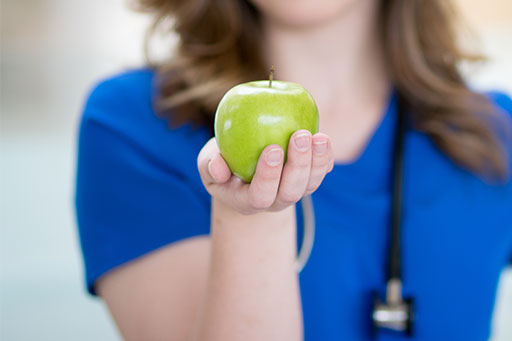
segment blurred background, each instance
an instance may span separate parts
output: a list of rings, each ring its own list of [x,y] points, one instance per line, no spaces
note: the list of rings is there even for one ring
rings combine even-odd
[[[1,0],[1,12],[0,168],[0,340],[120,340],[119,336],[101,301],[87,295],[84,289],[81,258],[73,211],[75,153],[77,125],[84,99],[92,85],[100,79],[128,68],[139,67],[144,64],[142,42],[149,18],[131,11],[126,0]],[[478,69],[467,69],[469,80],[479,89],[500,89],[512,94],[512,0],[458,0],[461,11],[479,38],[472,46],[479,48],[490,57],[489,62]],[[512,268],[504,272],[500,283],[493,323],[493,341],[512,340]]]

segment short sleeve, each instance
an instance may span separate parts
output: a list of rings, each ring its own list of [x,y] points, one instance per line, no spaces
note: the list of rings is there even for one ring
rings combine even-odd
[[[209,233],[209,196],[201,186],[195,165],[196,150],[187,139],[192,140],[195,135],[169,131],[158,119],[141,115],[145,109],[132,102],[128,96],[122,97],[123,89],[112,81],[100,85],[91,95],[85,107],[80,126],[78,146],[76,189],[76,214],[85,267],[87,287],[90,293],[95,294],[94,283],[101,276],[110,270],[156,249],[182,239]],[[154,116],[148,112],[146,116]]]

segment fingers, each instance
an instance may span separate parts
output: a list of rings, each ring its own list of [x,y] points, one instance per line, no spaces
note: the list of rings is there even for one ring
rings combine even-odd
[[[312,136],[308,130],[298,130],[292,136],[288,146],[287,161],[284,167],[284,151],[279,145],[268,145],[260,155],[254,176],[251,183],[247,184],[233,175],[228,166],[220,154],[215,138],[210,139],[202,149],[197,158],[197,164],[201,178],[208,192],[229,206],[244,214],[250,214],[266,210],[277,211],[297,202],[305,195],[310,194],[316,190],[322,182],[325,176],[333,167],[333,154],[330,140],[327,135],[319,133]]]
[[[200,175],[205,187],[215,183],[224,183],[230,179],[231,173],[228,166],[220,154],[215,138],[211,138],[205,145],[200,152],[197,159],[197,164]]]
[[[269,208],[275,201],[279,186],[284,159],[284,150],[278,145],[269,145],[264,149],[259,158],[255,173],[248,190],[247,197],[248,205],[252,208],[257,210]]]
[[[251,184],[245,184],[238,178],[232,175],[227,165],[220,154],[214,137],[205,144],[198,156],[197,162],[202,181],[209,193],[228,205],[245,214],[250,214],[267,209],[274,203],[279,185],[284,158],[284,153],[282,149],[279,145],[271,145],[266,147],[261,154]]]
[[[284,167],[280,186],[276,201],[276,209],[293,204],[302,198],[306,190],[310,174],[312,153],[311,148],[312,136],[310,132],[306,130],[299,130],[294,133],[291,138],[288,147],[287,161]]]
[[[311,170],[306,190],[304,195],[308,195],[314,192],[321,184],[326,174],[332,170],[333,164],[333,156],[332,149],[329,137],[325,134],[320,133],[313,135],[312,148],[313,153]]]
[[[229,180],[231,176],[231,172],[228,166],[222,157],[219,152],[208,164],[208,168],[210,176],[211,175],[213,182],[218,183],[224,183]]]

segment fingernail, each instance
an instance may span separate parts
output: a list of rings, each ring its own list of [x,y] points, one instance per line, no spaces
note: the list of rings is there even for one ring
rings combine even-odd
[[[216,178],[213,174],[212,172],[211,165],[213,160],[210,160],[208,163],[208,167],[207,165],[208,171],[211,177],[215,180],[216,180]]]
[[[313,151],[317,154],[322,154],[326,152],[327,148],[327,141],[325,140],[321,141],[314,141],[313,144]]]
[[[294,139],[296,146],[299,151],[307,151],[310,145],[311,141],[311,135],[308,133],[302,133],[298,135],[294,137]]]
[[[283,157],[283,153],[282,149],[278,148],[272,148],[274,149],[270,150],[266,157],[266,161],[268,165],[273,167],[279,165],[281,162]]]

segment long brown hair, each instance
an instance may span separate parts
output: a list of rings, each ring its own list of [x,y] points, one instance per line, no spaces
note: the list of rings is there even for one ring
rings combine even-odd
[[[380,23],[385,52],[394,85],[410,107],[411,119],[416,130],[426,133],[437,146],[457,164],[487,179],[506,179],[509,170],[507,156],[502,139],[498,138],[496,129],[507,126],[496,122],[499,118],[486,97],[470,90],[464,81],[458,68],[461,61],[476,61],[482,58],[462,51],[458,46],[454,24],[455,12],[448,0],[381,0]],[[172,124],[177,125],[187,122],[212,127],[215,108],[225,92],[237,83],[266,78],[267,70],[260,46],[254,41],[261,41],[259,14],[256,8],[247,0],[138,0],[139,9],[154,13],[155,17],[148,38],[161,26],[175,31],[179,37],[177,49],[170,61],[156,65],[159,97],[155,104],[159,113],[172,113]]]

